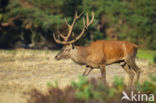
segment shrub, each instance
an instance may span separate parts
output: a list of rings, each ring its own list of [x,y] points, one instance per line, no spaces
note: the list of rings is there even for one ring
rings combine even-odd
[[[113,83],[112,86],[105,86],[103,82],[94,78],[93,78],[89,80],[86,77],[80,76],[78,82],[72,81],[70,86],[66,86],[65,88],[61,89],[57,86],[50,86],[50,87],[47,94],[42,93],[39,91],[35,89],[32,90],[30,94],[30,99],[28,99],[28,103],[118,103],[122,101],[121,100],[122,96],[123,96],[122,92],[125,91],[129,96],[131,92],[130,88],[126,87],[124,83],[122,78],[116,77],[115,78]],[[147,95],[152,93],[152,94],[156,95],[156,84],[155,86],[156,80],[156,76],[152,76],[150,77],[153,82],[149,81],[146,81],[140,84],[136,84],[134,87],[133,91],[134,93],[147,94]],[[125,100],[121,102],[129,102]]]

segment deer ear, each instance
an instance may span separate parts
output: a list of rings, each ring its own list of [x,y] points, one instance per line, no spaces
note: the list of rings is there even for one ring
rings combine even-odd
[[[72,43],[72,49],[75,49],[75,47]]]

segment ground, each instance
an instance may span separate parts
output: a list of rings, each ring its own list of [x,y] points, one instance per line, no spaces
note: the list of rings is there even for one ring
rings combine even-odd
[[[81,66],[74,63],[70,60],[62,60],[58,61],[54,59],[54,57],[57,53],[59,51],[41,50],[26,50],[21,49],[17,50],[10,50],[12,51],[6,50],[1,50],[0,53],[0,103],[26,103],[25,95],[22,93],[30,91],[33,88],[37,88],[42,91],[46,90],[48,86],[47,85],[50,81],[50,83],[54,83],[54,81],[57,81],[60,87],[63,87],[69,84],[70,84],[71,80],[77,80],[77,77],[83,73],[85,66]],[[119,65],[116,64],[105,67],[107,68],[107,73],[106,71],[107,77],[107,81],[111,86],[111,82],[112,82],[114,77],[116,76],[123,77],[126,83],[127,83],[128,79],[128,77],[126,73]],[[156,73],[156,72],[155,68],[149,65],[148,61],[142,60],[137,60],[137,64],[142,70],[140,81],[141,82],[147,79],[149,75],[154,74]],[[89,78],[94,77],[99,78],[100,76],[100,69],[96,69],[92,71],[88,77]]]

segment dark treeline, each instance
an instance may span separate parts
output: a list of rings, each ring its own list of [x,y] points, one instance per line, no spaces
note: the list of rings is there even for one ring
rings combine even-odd
[[[57,29],[64,34],[68,31],[64,21],[65,16],[71,24],[75,11],[80,13],[83,11],[91,16],[91,11],[95,11],[95,18],[94,22],[87,30],[85,34],[82,39],[76,43],[80,45],[85,45],[93,41],[100,39],[112,39],[125,40],[133,42],[137,44],[141,47],[151,49],[156,49],[156,0],[0,0],[0,48],[14,48],[21,47],[30,48],[28,47],[37,48],[55,48],[59,46],[54,42],[52,34],[57,33]],[[74,32],[78,35],[83,27],[82,20],[77,22],[74,28]]]

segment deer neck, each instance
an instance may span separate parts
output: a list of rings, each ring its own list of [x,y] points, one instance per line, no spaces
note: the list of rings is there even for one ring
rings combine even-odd
[[[79,46],[75,46],[75,47],[71,52],[71,58],[75,63],[82,64],[82,65],[86,63],[86,59],[89,53],[88,54],[88,50],[87,47]]]

